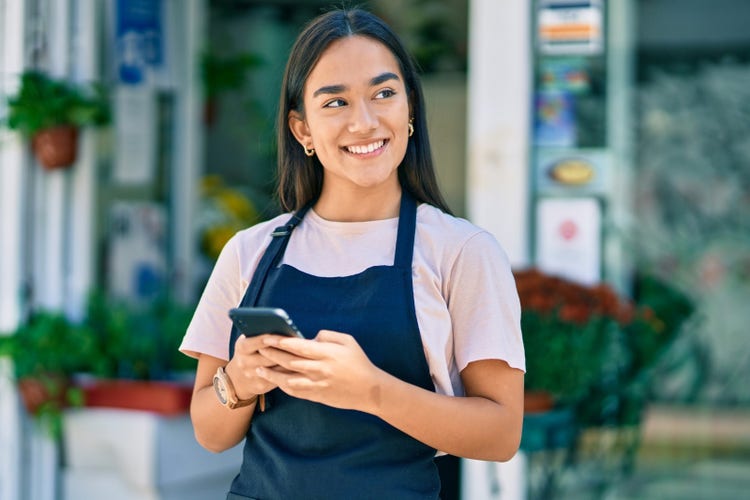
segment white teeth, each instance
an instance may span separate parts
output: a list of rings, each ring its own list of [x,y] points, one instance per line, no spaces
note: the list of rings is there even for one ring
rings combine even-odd
[[[380,140],[380,141],[363,146],[350,146],[346,148],[350,153],[359,154],[363,154],[370,153],[384,146],[385,140]]]

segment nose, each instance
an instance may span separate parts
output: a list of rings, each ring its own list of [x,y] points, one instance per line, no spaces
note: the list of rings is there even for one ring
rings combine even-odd
[[[352,133],[364,133],[376,129],[379,123],[377,115],[375,111],[368,102],[360,102],[351,106],[352,112],[348,130]]]

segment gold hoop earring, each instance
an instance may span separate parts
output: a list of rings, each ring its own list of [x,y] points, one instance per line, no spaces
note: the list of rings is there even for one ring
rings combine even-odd
[[[303,145],[303,148],[306,156],[310,157],[314,156],[315,152],[315,149],[313,148],[308,149],[307,146]]]
[[[410,137],[414,134],[414,130],[413,119],[414,118],[410,119],[408,126],[408,136]]]

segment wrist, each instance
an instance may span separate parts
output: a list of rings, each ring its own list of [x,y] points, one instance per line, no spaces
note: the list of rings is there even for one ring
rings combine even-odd
[[[231,382],[233,386],[236,396],[240,399],[251,399],[258,396],[258,394],[251,392],[247,389],[247,384],[243,383],[244,379],[244,374],[241,368],[231,361],[224,367],[224,372]]]
[[[213,378],[213,385],[215,392],[220,404],[229,409],[233,409],[255,405],[258,399],[258,395],[254,395],[250,398],[242,399],[237,395],[234,384],[230,377],[226,372],[224,367],[219,367],[216,372]]]

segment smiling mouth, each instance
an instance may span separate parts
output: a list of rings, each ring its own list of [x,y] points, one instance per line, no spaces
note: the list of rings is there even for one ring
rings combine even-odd
[[[381,140],[365,145],[347,146],[343,148],[349,153],[362,155],[371,153],[382,148],[386,144],[387,140]]]

